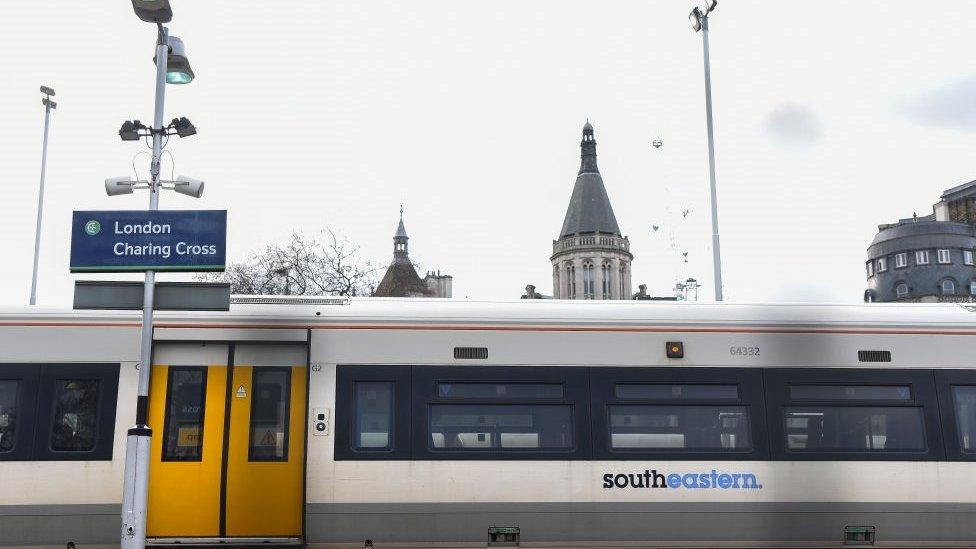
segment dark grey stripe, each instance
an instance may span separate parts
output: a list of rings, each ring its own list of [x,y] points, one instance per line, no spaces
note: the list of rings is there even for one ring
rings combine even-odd
[[[109,515],[121,517],[121,504],[56,504],[52,505],[0,505],[0,516],[14,515],[23,516],[63,516],[86,515],[92,516],[97,515]]]
[[[502,502],[478,503],[427,503],[405,502],[401,503],[311,503],[306,506],[306,514],[387,513],[427,513],[448,514],[510,512],[523,513],[595,513],[603,512],[622,513],[976,513],[976,503],[845,502],[766,502],[756,503],[738,502],[692,503],[658,502],[531,502],[508,503]]]
[[[0,546],[45,545],[65,547],[68,542],[74,542],[80,547],[102,544],[110,546],[118,546],[121,526],[121,504],[80,504],[78,505],[18,505],[0,506]]]

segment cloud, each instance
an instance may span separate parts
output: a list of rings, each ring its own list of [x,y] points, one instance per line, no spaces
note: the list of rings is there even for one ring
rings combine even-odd
[[[763,127],[772,140],[781,145],[791,148],[799,149],[813,146],[822,138],[822,124],[818,115],[810,109],[801,105],[787,103],[767,114],[763,122]]]
[[[976,131],[976,75],[971,75],[933,89],[900,99],[895,104],[895,111],[917,124],[939,128],[953,129],[971,132]]]

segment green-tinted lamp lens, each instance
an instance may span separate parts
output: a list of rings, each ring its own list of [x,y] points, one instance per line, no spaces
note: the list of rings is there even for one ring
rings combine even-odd
[[[193,79],[193,75],[191,73],[180,71],[176,71],[174,72],[167,72],[166,77],[166,82],[169,84],[186,84],[190,83]]]

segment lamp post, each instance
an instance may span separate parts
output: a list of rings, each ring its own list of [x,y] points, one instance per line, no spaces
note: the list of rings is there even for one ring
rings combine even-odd
[[[54,89],[41,85],[40,90],[46,97],[42,99],[42,103],[45,107],[44,129],[42,151],[42,157],[38,198],[38,206],[37,210],[31,287],[29,303],[32,306],[36,305],[36,294],[39,258],[40,238],[42,222],[44,189],[45,184],[46,166],[46,162],[48,143],[49,122],[51,110],[56,109],[57,103],[50,99],[56,95]]]
[[[709,15],[717,5],[717,0],[706,0],[706,5],[702,7],[695,7],[689,15],[689,19],[695,32],[702,31],[703,40],[705,91],[710,188],[710,201],[711,209],[713,265],[715,292],[715,301],[723,301],[720,242],[718,224],[716,183],[715,170],[713,125],[711,91],[710,63],[708,33],[708,21]]]
[[[152,152],[149,181],[132,181],[127,178],[112,178],[105,181],[107,195],[131,193],[134,188],[147,188],[149,192],[149,211],[156,211],[159,206],[159,193],[164,186],[160,176],[160,165],[164,134],[178,133],[182,137],[196,132],[187,119],[176,119],[168,126],[163,126],[165,90],[166,83],[183,84],[191,82],[194,76],[185,55],[183,44],[178,38],[169,36],[167,28],[161,25],[172,20],[172,11],[167,0],[131,0],[137,16],[144,21],[156,24],[158,30],[154,59],[156,66],[154,118],[152,126],[147,128],[137,121],[124,123],[119,133],[122,140],[136,140],[148,134],[152,140]],[[121,548],[126,549],[141,549],[145,548],[150,448],[152,432],[148,424],[148,400],[150,377],[153,328],[153,308],[155,271],[145,271],[141,348],[135,425],[127,433],[122,513]],[[198,198],[203,189],[203,182],[181,177],[169,188]]]

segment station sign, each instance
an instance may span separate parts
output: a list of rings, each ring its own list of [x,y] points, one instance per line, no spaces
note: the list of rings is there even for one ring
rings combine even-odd
[[[77,211],[73,212],[70,266],[70,272],[111,272],[168,271],[197,272],[225,270],[226,254],[226,210],[125,210],[121,211]]]

